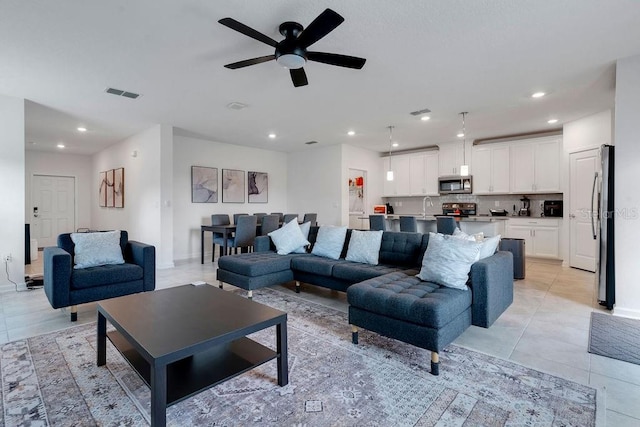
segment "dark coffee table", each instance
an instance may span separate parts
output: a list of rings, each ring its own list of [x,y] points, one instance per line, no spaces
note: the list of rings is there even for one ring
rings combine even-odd
[[[151,426],[166,426],[166,407],[249,370],[275,358],[277,362],[277,380],[280,387],[288,384],[287,342],[286,313],[205,284],[198,286],[188,285],[120,297],[98,302],[97,345],[97,366],[106,365],[106,337],[110,340],[151,389]],[[276,352],[249,339],[245,335],[276,325]],[[107,320],[115,327],[115,331],[106,332]]]

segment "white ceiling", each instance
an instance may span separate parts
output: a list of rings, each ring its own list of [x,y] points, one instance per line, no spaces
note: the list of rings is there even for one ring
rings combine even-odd
[[[467,111],[467,140],[543,130],[614,107],[615,60],[640,53],[640,1],[630,0],[385,0],[317,1],[283,0],[207,1],[185,0],[55,0],[0,0],[0,94],[25,98],[27,149],[52,150],[57,142],[64,142],[69,153],[90,154],[157,123],[174,125],[182,134],[199,135],[215,141],[286,151],[305,150],[304,142],[314,140],[323,145],[344,143],[387,152],[389,137],[387,126],[395,125],[394,137],[403,149],[453,142],[461,126],[460,111]],[[305,27],[327,6],[345,17],[345,22],[309,49],[363,57],[368,59],[362,71],[310,62],[305,67],[310,85],[294,89],[287,71],[273,61],[237,70],[225,69],[224,64],[274,53],[272,48],[217,23],[221,17],[233,18],[279,41],[278,25],[285,21],[298,21]],[[137,101],[104,93],[107,86],[143,94]],[[408,113],[425,108],[432,109],[431,120],[425,123]],[[225,107],[233,101],[249,105],[239,112]],[[542,99],[529,98],[535,90],[549,93]],[[81,124],[90,130],[82,135],[74,130]],[[551,117],[560,120],[555,126],[546,123]],[[267,138],[270,131],[279,135],[274,141]],[[355,130],[356,136],[346,136],[347,130]]]

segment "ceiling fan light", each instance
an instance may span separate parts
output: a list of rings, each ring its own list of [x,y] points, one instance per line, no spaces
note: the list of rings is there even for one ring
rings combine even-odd
[[[277,63],[285,68],[290,69],[298,69],[304,66],[306,61],[304,57],[294,54],[283,54],[276,59]]]

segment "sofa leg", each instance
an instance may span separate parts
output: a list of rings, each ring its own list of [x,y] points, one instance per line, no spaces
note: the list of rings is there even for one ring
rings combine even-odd
[[[439,354],[436,352],[431,352],[431,374],[435,376],[439,376]]]
[[[248,297],[248,299],[252,299],[252,290],[249,290],[247,295]]]
[[[223,289],[223,282],[221,281],[219,281],[219,285],[218,285],[220,289]]]
[[[300,282],[298,281],[296,281],[295,287],[295,291],[296,293],[300,293]]]
[[[354,344],[358,344],[358,329],[355,325],[351,325],[352,333],[352,343]]]
[[[78,306],[74,305],[70,307],[72,308],[71,309],[70,320],[73,322],[77,321],[77,307]]]

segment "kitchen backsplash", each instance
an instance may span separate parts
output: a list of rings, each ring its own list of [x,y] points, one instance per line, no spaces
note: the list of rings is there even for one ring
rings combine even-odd
[[[522,205],[521,199],[524,195],[511,195],[479,196],[473,195],[461,194],[456,195],[430,196],[433,206],[430,206],[427,200],[426,207],[426,215],[442,214],[442,203],[451,202],[472,202],[477,203],[477,213],[490,215],[490,209],[506,209],[510,216],[514,214],[514,204],[516,216],[519,209]],[[423,205],[423,197],[394,197],[392,198],[383,198],[384,202],[388,202],[394,207],[394,214],[421,214]],[[563,194],[544,194],[526,195],[530,200],[530,211],[532,217],[540,217],[543,211],[542,204],[544,200],[563,200]],[[497,201],[499,206],[495,206]]]

